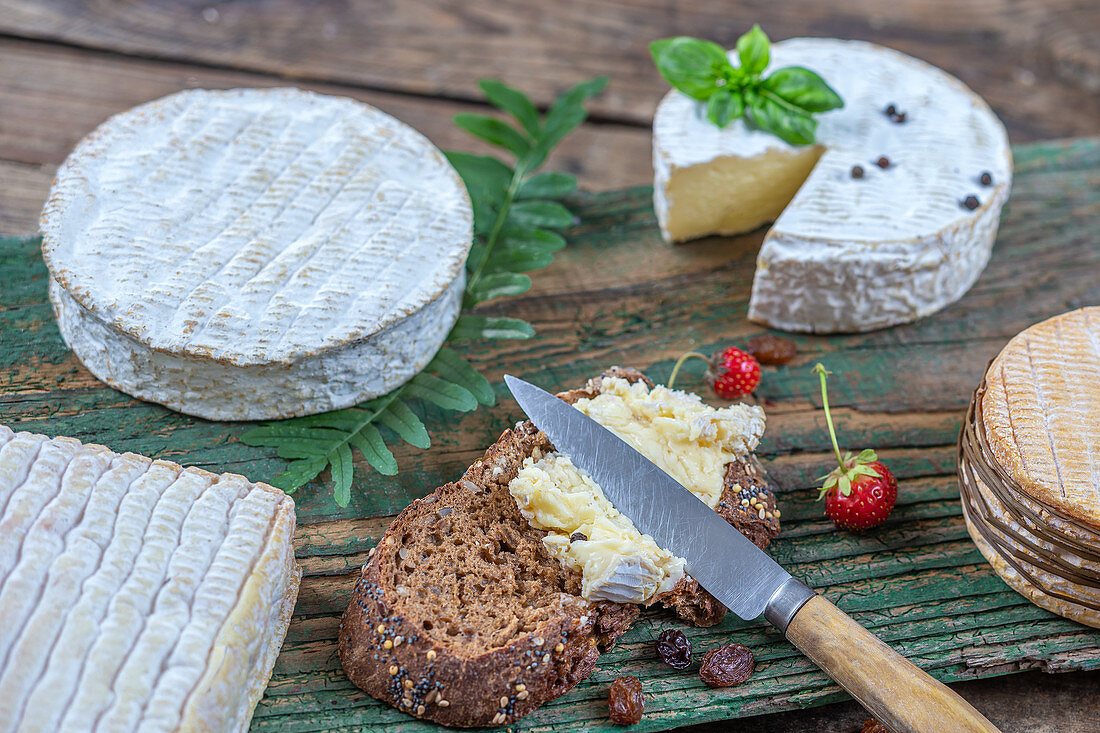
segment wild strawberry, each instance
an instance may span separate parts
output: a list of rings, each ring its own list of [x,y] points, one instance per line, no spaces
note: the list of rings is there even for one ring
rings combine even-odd
[[[711,362],[711,373],[707,376],[712,378],[715,392],[724,399],[731,400],[752,393],[761,381],[761,367],[754,357],[735,347],[729,347],[713,355]]]
[[[887,467],[879,461],[873,449],[865,449],[855,456],[849,451],[842,457],[838,446],[829,408],[826,385],[827,371],[819,362],[812,370],[820,376],[823,405],[832,444],[839,466],[823,478],[818,499],[825,498],[825,512],[838,528],[856,531],[867,529],[881,524],[892,511],[897,497],[897,481]]]
[[[682,365],[690,358],[699,358],[709,364],[705,376],[710,381],[715,392],[724,399],[732,400],[752,393],[761,381],[761,370],[759,362],[751,355],[735,347],[728,347],[716,352],[709,358],[696,352],[688,352],[681,356],[672,370],[667,386],[671,388]]]

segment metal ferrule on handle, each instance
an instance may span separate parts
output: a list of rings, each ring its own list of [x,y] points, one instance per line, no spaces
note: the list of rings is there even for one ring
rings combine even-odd
[[[790,622],[806,602],[815,595],[815,591],[797,579],[791,577],[778,587],[772,595],[768,602],[764,612],[765,619],[780,632],[785,634]]]

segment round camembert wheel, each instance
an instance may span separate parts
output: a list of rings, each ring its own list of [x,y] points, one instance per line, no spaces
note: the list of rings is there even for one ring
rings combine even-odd
[[[181,92],[114,116],[81,142],[61,167],[42,216],[43,254],[51,275],[50,294],[64,339],[91,372],[118,390],[192,415],[223,420],[279,418],[343,408],[394,389],[423,368],[436,353],[457,318],[463,293],[465,259],[472,241],[472,214],[466,188],[440,151],[419,132],[364,103],[292,89]]]

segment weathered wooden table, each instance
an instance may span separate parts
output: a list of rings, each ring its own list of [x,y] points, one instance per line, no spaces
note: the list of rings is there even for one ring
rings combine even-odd
[[[1100,133],[1099,9],[1075,2],[997,4],[983,0],[879,3],[861,0],[827,12],[815,3],[746,7],[714,2],[505,4],[493,2],[358,4],[320,2],[88,4],[59,0],[0,2],[0,234],[30,234],[54,168],[80,136],[113,112],[185,87],[294,84],[362,98],[415,125],[445,147],[476,149],[448,123],[453,112],[478,108],[475,79],[498,75],[544,101],[580,78],[606,72],[613,80],[593,116],[551,163],[578,174],[587,188],[616,190],[574,201],[583,221],[551,268],[535,273],[535,289],[521,298],[490,305],[485,311],[526,317],[539,331],[532,341],[469,346],[464,352],[496,382],[506,369],[549,385],[570,386],[611,363],[639,364],[662,378],[679,351],[741,341],[760,329],[743,318],[759,234],[669,249],[657,238],[649,202],[649,116],[664,87],[645,56],[647,40],[685,32],[729,42],[755,20],[777,38],[801,34],[859,37],[883,42],[943,66],[982,93],[1005,120],[1014,142]],[[918,324],[859,336],[797,339],[803,352],[792,366],[768,372],[758,394],[771,417],[763,453],[782,490],[785,534],[773,547],[776,557],[943,679],[962,680],[1034,668],[1069,670],[1096,669],[1100,634],[1028,606],[993,575],[965,536],[953,476],[953,444],[966,402],[987,360],[1018,330],[1053,313],[1100,301],[1100,141],[1081,140],[1017,147],[1017,180],[991,267],[962,302]],[[445,428],[450,416],[428,413],[438,440],[429,452],[399,451],[400,476],[385,480],[359,465],[354,502],[344,511],[331,504],[323,485],[300,492],[298,552],[306,573],[297,613],[267,696],[257,710],[256,729],[309,730],[409,721],[360,696],[340,673],[332,641],[350,576],[395,511],[459,472],[520,413],[504,399]],[[236,442],[244,427],[189,419],[126,397],[96,382],[60,343],[45,297],[44,272],[33,238],[0,243],[0,421],[18,428],[63,434],[263,480],[279,470],[280,461]],[[671,677],[653,665],[648,646],[667,619],[655,615],[639,625],[587,684],[528,719],[543,730],[602,723],[606,682],[625,669],[646,679],[651,698],[650,728],[820,704],[844,697],[776,635],[758,625],[729,621],[696,637],[703,649],[729,636],[755,648],[762,664],[753,682],[723,694],[706,691],[690,677]],[[834,387],[843,443],[878,447],[901,477],[899,508],[886,526],[863,537],[834,533],[807,488],[828,463],[827,442],[808,367],[819,358],[838,374]],[[962,683],[960,689],[1007,731],[1095,731],[1099,671],[1032,673]],[[865,716],[851,702],[753,719],[743,731],[850,730]]]

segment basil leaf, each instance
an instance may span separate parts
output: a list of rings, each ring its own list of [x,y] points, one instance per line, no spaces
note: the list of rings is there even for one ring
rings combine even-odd
[[[770,60],[770,41],[759,25],[754,24],[753,28],[738,39],[736,46],[740,62],[741,69],[748,74],[759,75],[767,66]]]
[[[745,109],[744,97],[740,91],[734,92],[727,88],[723,88],[714,93],[707,102],[707,119],[720,128],[724,127],[730,122],[743,116]]]
[[[775,71],[761,83],[762,88],[770,91],[787,102],[808,112],[813,113],[823,112],[843,107],[843,102],[839,95],[816,73],[803,67],[785,67]]]
[[[780,103],[766,93],[753,95],[750,100],[749,113],[756,127],[773,134],[792,145],[804,145],[814,143],[817,123],[809,114]]]
[[[730,65],[724,49],[719,44],[683,36],[655,41],[650,44],[650,50],[659,73],[675,88],[687,95],[698,100],[706,100],[719,89],[724,81],[723,72]]]

